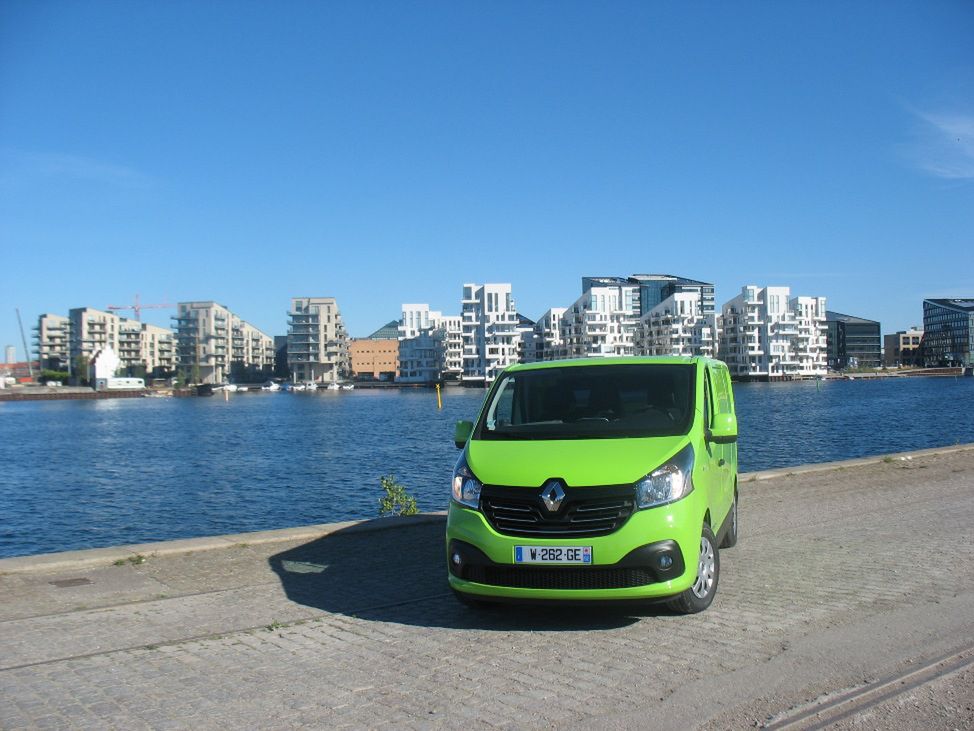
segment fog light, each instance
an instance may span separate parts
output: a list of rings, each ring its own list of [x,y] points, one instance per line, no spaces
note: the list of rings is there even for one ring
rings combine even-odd
[[[455,567],[459,567],[462,563],[462,559],[460,553],[455,551],[452,555],[452,561]]]
[[[665,554],[658,557],[657,562],[659,568],[665,570],[671,568],[673,564],[673,558],[669,554]]]

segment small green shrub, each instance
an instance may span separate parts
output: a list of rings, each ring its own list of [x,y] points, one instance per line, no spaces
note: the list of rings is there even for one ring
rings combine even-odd
[[[417,500],[408,493],[404,485],[398,482],[393,474],[380,477],[380,485],[384,493],[379,499],[379,516],[389,515],[402,516],[414,515],[418,513]]]

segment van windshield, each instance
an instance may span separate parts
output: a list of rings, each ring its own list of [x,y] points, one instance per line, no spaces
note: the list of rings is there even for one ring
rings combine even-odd
[[[477,431],[476,438],[488,440],[610,438],[686,435],[692,422],[694,394],[694,364],[625,364],[557,367],[516,372],[503,376],[494,389]]]

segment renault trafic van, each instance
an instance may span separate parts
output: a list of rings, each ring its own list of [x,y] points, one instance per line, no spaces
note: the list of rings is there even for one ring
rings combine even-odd
[[[476,422],[458,422],[454,441],[462,451],[454,471],[446,534],[446,552],[449,584],[460,600],[472,605],[488,601],[666,601],[677,612],[692,613],[706,609],[713,600],[719,581],[719,547],[732,547],[738,538],[737,422],[729,372],[724,362],[700,357],[630,357],[560,361],[517,365],[506,369],[491,386]]]

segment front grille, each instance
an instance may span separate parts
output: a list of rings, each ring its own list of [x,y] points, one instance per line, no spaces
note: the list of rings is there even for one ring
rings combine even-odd
[[[481,509],[491,526],[502,535],[548,538],[578,538],[608,535],[623,525],[635,510],[634,490],[631,485],[565,488],[565,497],[559,509],[553,513],[547,510],[541,496],[542,488],[506,487],[487,485],[481,491]]]
[[[565,589],[570,590],[631,588],[656,583],[657,579],[654,573],[647,568],[599,567],[577,567],[563,566],[555,568],[548,568],[492,565],[482,566],[475,565],[464,567],[463,578],[470,581],[495,586],[536,589]]]

